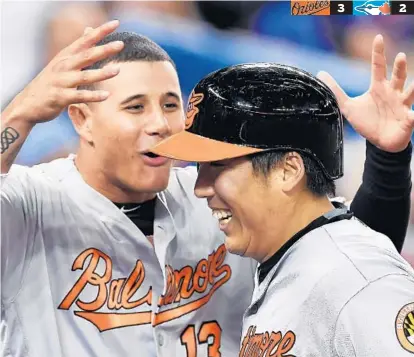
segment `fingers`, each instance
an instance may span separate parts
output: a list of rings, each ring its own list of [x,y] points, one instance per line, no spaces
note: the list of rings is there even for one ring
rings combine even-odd
[[[377,35],[373,41],[372,52],[372,62],[371,66],[372,74],[371,82],[380,81],[386,80],[386,73],[387,69],[385,53],[384,42],[382,35]]]
[[[63,64],[64,68],[68,70],[81,69],[89,66],[99,61],[112,56],[121,51],[124,47],[124,43],[121,41],[115,41],[101,46],[97,46],[86,50],[66,59]]]
[[[65,96],[67,100],[66,106],[73,104],[93,102],[99,102],[103,101],[107,99],[110,93],[108,91],[98,90],[86,90],[66,89],[67,92]]]
[[[74,54],[91,47],[95,45],[104,38],[111,33],[114,32],[119,25],[119,20],[115,20],[106,23],[94,29],[90,28],[85,29],[83,36],[67,47],[64,51],[67,54]]]
[[[322,81],[331,89],[335,96],[338,102],[339,106],[342,112],[345,108],[345,104],[346,102],[349,98],[348,96],[335,80],[332,76],[331,76],[326,72],[322,71],[317,74],[318,78]]]
[[[404,92],[403,97],[403,104],[409,107],[412,107],[414,104],[414,82],[412,82]]]
[[[407,59],[405,54],[403,53],[399,53],[396,57],[395,61],[394,62],[393,71],[390,84],[392,88],[396,90],[401,91],[404,89],[404,85],[407,77]]]
[[[74,88],[80,86],[90,85],[95,83],[109,79],[116,76],[119,73],[120,69],[118,65],[108,65],[101,69],[71,72],[65,77],[63,85],[66,87]]]

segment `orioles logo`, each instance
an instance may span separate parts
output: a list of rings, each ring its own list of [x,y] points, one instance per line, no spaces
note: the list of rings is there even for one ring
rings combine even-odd
[[[291,0],[291,15],[297,16],[300,15],[330,15],[330,0],[321,0],[299,1]]]
[[[272,332],[256,333],[256,326],[250,326],[243,340],[240,352],[239,357],[259,357],[263,356],[276,357],[296,357],[292,354],[286,355],[290,352],[294,345],[296,340],[296,335],[291,331],[286,332],[284,335],[280,332]]]
[[[187,129],[191,127],[193,123],[195,116],[199,113],[199,109],[197,107],[202,101],[204,98],[204,94],[200,93],[196,93],[192,91],[188,104],[187,108],[185,124],[185,129]]]
[[[167,280],[165,294],[159,298],[158,306],[165,306],[185,300],[190,299],[194,293],[198,293],[202,296],[185,304],[158,312],[154,314],[151,309],[152,301],[152,287],[141,293],[141,287],[145,279],[145,269],[142,261],[138,259],[128,278],[112,279],[112,261],[109,256],[97,249],[93,248],[88,249],[81,253],[75,260],[72,267],[72,271],[83,270],[82,274],[64,298],[58,308],[62,310],[69,310],[74,303],[81,311],[74,311],[74,314],[94,324],[101,332],[112,329],[151,323],[155,326],[178,318],[200,308],[209,302],[215,291],[228,281],[231,276],[231,267],[224,263],[227,251],[223,243],[206,258],[200,260],[194,268],[186,266],[179,270],[173,270],[171,266],[166,266]],[[95,298],[88,302],[83,301],[78,297],[87,286],[93,286],[98,288]],[[119,312],[120,309],[128,310],[148,306],[148,311],[134,312]],[[104,263],[105,270],[103,274],[97,273],[99,261]],[[110,312],[99,311],[105,305]],[[137,299],[136,292],[140,293]],[[87,261],[90,256],[89,264]]]
[[[406,305],[402,307],[398,313],[395,324],[395,327],[398,341],[403,348],[409,352],[414,353],[414,302]]]

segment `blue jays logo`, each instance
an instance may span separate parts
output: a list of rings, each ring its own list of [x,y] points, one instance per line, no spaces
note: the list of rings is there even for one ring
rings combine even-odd
[[[378,1],[353,1],[354,7],[353,15],[367,16],[374,15],[374,16],[379,15],[390,15],[391,11],[390,4],[388,0],[382,0]]]

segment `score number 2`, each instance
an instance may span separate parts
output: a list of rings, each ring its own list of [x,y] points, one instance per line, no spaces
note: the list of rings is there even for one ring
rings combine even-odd
[[[197,348],[198,344],[208,344],[208,357],[221,357],[220,347],[221,345],[221,328],[217,321],[209,321],[205,322],[201,325],[197,335],[196,334],[195,325],[188,325],[187,327],[180,336],[181,344],[185,346],[187,352],[186,357],[197,357]],[[213,342],[209,343],[209,340],[210,336]]]

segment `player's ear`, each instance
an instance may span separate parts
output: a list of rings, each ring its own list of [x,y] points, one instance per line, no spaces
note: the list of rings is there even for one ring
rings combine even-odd
[[[297,188],[301,187],[300,184],[305,178],[305,169],[303,160],[300,154],[296,152],[289,152],[283,157],[282,161],[283,179],[282,186],[282,190],[286,193],[291,192]]]
[[[73,104],[68,107],[68,114],[73,124],[76,131],[81,138],[89,143],[93,143],[92,130],[92,120],[91,111],[88,105],[83,103]]]

